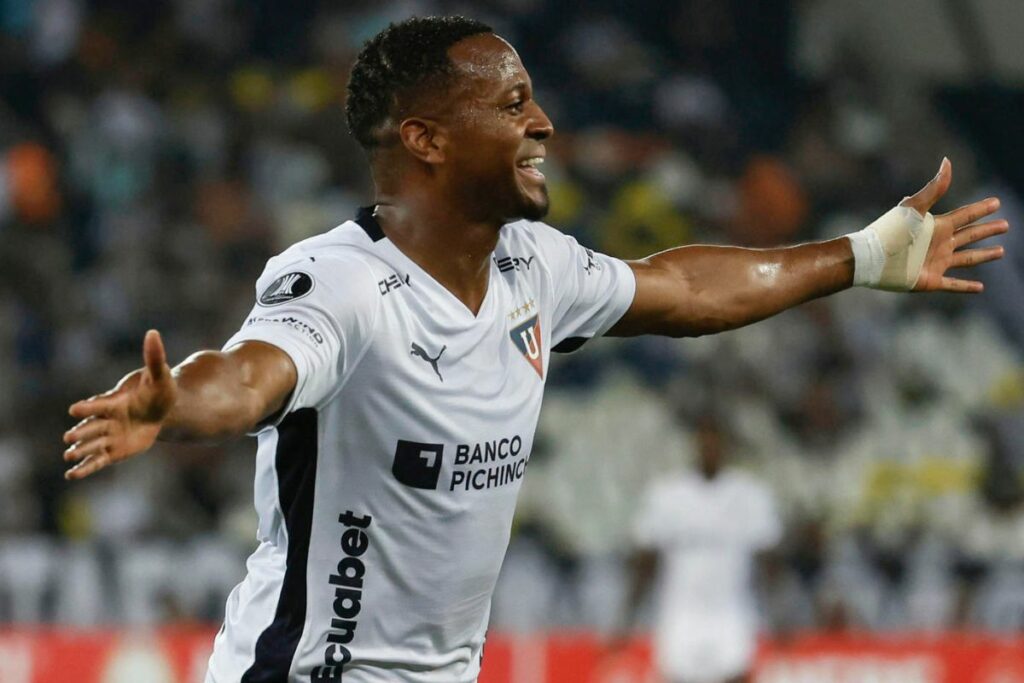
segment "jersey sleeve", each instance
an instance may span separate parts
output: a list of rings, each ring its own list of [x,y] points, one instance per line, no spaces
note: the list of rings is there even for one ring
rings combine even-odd
[[[552,338],[552,349],[561,352],[573,351],[592,337],[601,336],[620,319],[632,303],[636,288],[635,277],[629,267],[624,261],[594,251],[579,244],[574,238],[544,224],[536,224],[535,233],[550,274],[554,303]]]
[[[344,384],[369,344],[379,302],[369,266],[355,259],[308,256],[302,259],[272,259],[257,282],[255,304],[240,330],[223,345],[224,351],[244,341],[259,341],[273,345],[289,355],[297,371],[296,385],[285,407],[270,424],[276,424],[288,413],[307,407],[319,408]]]

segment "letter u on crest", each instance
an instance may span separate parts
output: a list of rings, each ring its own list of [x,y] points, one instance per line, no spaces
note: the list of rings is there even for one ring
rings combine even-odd
[[[520,336],[523,341],[527,357],[532,360],[537,360],[540,356],[541,350],[536,338],[534,327],[531,327],[520,332]]]

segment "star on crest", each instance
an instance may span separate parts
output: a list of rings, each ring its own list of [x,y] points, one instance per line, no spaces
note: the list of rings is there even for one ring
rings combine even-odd
[[[531,298],[531,299],[514,309],[509,313],[509,317],[511,320],[515,320],[522,316],[524,316],[530,312],[535,306],[535,300]]]

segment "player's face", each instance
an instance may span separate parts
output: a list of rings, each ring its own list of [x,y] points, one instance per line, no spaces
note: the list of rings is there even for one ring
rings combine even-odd
[[[446,167],[465,200],[483,212],[505,221],[521,218],[538,220],[547,213],[549,202],[544,176],[539,168],[545,155],[543,141],[553,134],[553,125],[532,96],[532,83],[515,50],[503,40],[492,34],[481,34],[459,42],[448,51],[458,74],[446,123],[450,137]]]

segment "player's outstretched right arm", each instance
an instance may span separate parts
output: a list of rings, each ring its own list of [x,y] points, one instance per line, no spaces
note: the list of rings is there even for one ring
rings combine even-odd
[[[195,354],[172,370],[168,365],[159,332],[151,329],[145,336],[143,347],[144,366],[128,374],[112,390],[72,404],[68,413],[81,421],[64,434],[64,461],[77,463],[64,473],[67,479],[81,479],[117,462],[144,452],[157,440],[215,441],[246,433],[281,409],[296,385],[297,373],[291,358],[283,351],[270,344],[256,341],[243,342],[224,352],[204,351]]]

